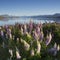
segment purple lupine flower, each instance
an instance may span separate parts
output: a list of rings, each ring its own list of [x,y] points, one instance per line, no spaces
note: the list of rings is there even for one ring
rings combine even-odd
[[[7,33],[8,35],[11,34],[11,29],[7,29]]]
[[[42,41],[44,37],[43,31],[41,31],[40,34],[40,40],[42,43]]]
[[[30,19],[29,28],[31,32],[33,28],[33,23]]]
[[[59,52],[60,48],[58,44],[57,46],[56,42],[53,47],[54,48],[49,49],[49,52],[53,54],[55,57],[56,55],[58,50]]]
[[[36,41],[37,39],[38,41],[39,37],[37,33],[36,32],[35,30],[33,33],[33,36]]]
[[[8,35],[11,40],[12,38],[11,29],[7,29],[7,35]]]

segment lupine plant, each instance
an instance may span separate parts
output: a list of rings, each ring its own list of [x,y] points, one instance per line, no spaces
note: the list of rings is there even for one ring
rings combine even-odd
[[[36,24],[31,21],[30,22],[29,24],[16,24],[12,26],[12,25],[3,26],[3,28],[1,25],[0,30],[0,60],[50,60],[48,59],[52,60],[56,60],[55,59],[59,60],[60,54],[60,49],[59,40],[57,39],[60,39],[60,33],[59,35],[60,30],[60,26],[58,24],[54,23],[44,24],[39,23],[41,24]],[[57,30],[57,27],[56,26],[59,26]]]

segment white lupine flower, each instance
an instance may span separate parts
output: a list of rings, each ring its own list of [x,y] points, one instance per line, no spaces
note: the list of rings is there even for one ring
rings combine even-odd
[[[1,29],[1,36],[4,36],[4,33]]]
[[[49,35],[49,41],[51,41],[52,37],[51,32]]]
[[[17,47],[16,48],[16,55],[17,59],[20,59],[21,57],[19,53],[19,51]]]
[[[17,38],[17,42],[19,42],[19,38]]]
[[[57,48],[57,43],[55,43],[54,46],[54,48]]]
[[[16,51],[16,55],[17,59],[20,59],[21,57],[18,51]]]
[[[0,29],[2,29],[1,26]]]
[[[9,54],[10,52],[11,57],[13,57],[13,53],[12,49],[9,49]]]
[[[60,50],[60,46],[58,44],[57,49],[58,52]]]
[[[39,41],[37,41],[37,54],[39,54],[41,49],[41,46]]]
[[[30,45],[26,42],[24,42],[24,46],[26,51],[28,51],[30,49]]]
[[[52,37],[51,32],[48,37],[48,34],[46,40],[47,38],[46,42],[46,46],[47,44],[48,46],[51,41]]]
[[[30,45],[24,40],[21,39],[21,41],[24,45],[25,50],[28,51],[30,49]]]
[[[31,52],[31,56],[34,56],[34,50],[32,48]]]
[[[31,38],[31,36],[28,32],[26,33],[28,38]]]
[[[21,34],[23,34],[23,28],[21,26]]]
[[[27,30],[27,28],[25,24],[24,26],[24,34],[26,34]]]
[[[12,34],[9,34],[9,38],[12,39]]]

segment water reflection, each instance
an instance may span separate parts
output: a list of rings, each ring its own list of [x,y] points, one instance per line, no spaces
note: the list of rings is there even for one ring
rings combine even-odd
[[[3,21],[5,20],[1,21],[0,22],[0,26],[7,25],[14,25],[15,23],[19,23],[24,24],[25,23],[29,23],[30,19],[26,18],[28,19],[18,18],[20,19],[13,19],[7,20]],[[35,23],[41,23],[39,22],[43,23],[48,22],[46,23],[53,22],[55,21],[51,20],[43,20],[33,19],[31,20]]]

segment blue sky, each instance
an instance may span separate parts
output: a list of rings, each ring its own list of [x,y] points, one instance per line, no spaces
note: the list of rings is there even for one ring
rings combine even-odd
[[[42,15],[49,14],[60,13],[60,0],[0,0],[0,15],[3,14],[15,15],[22,16],[29,15],[27,16],[32,15]]]

